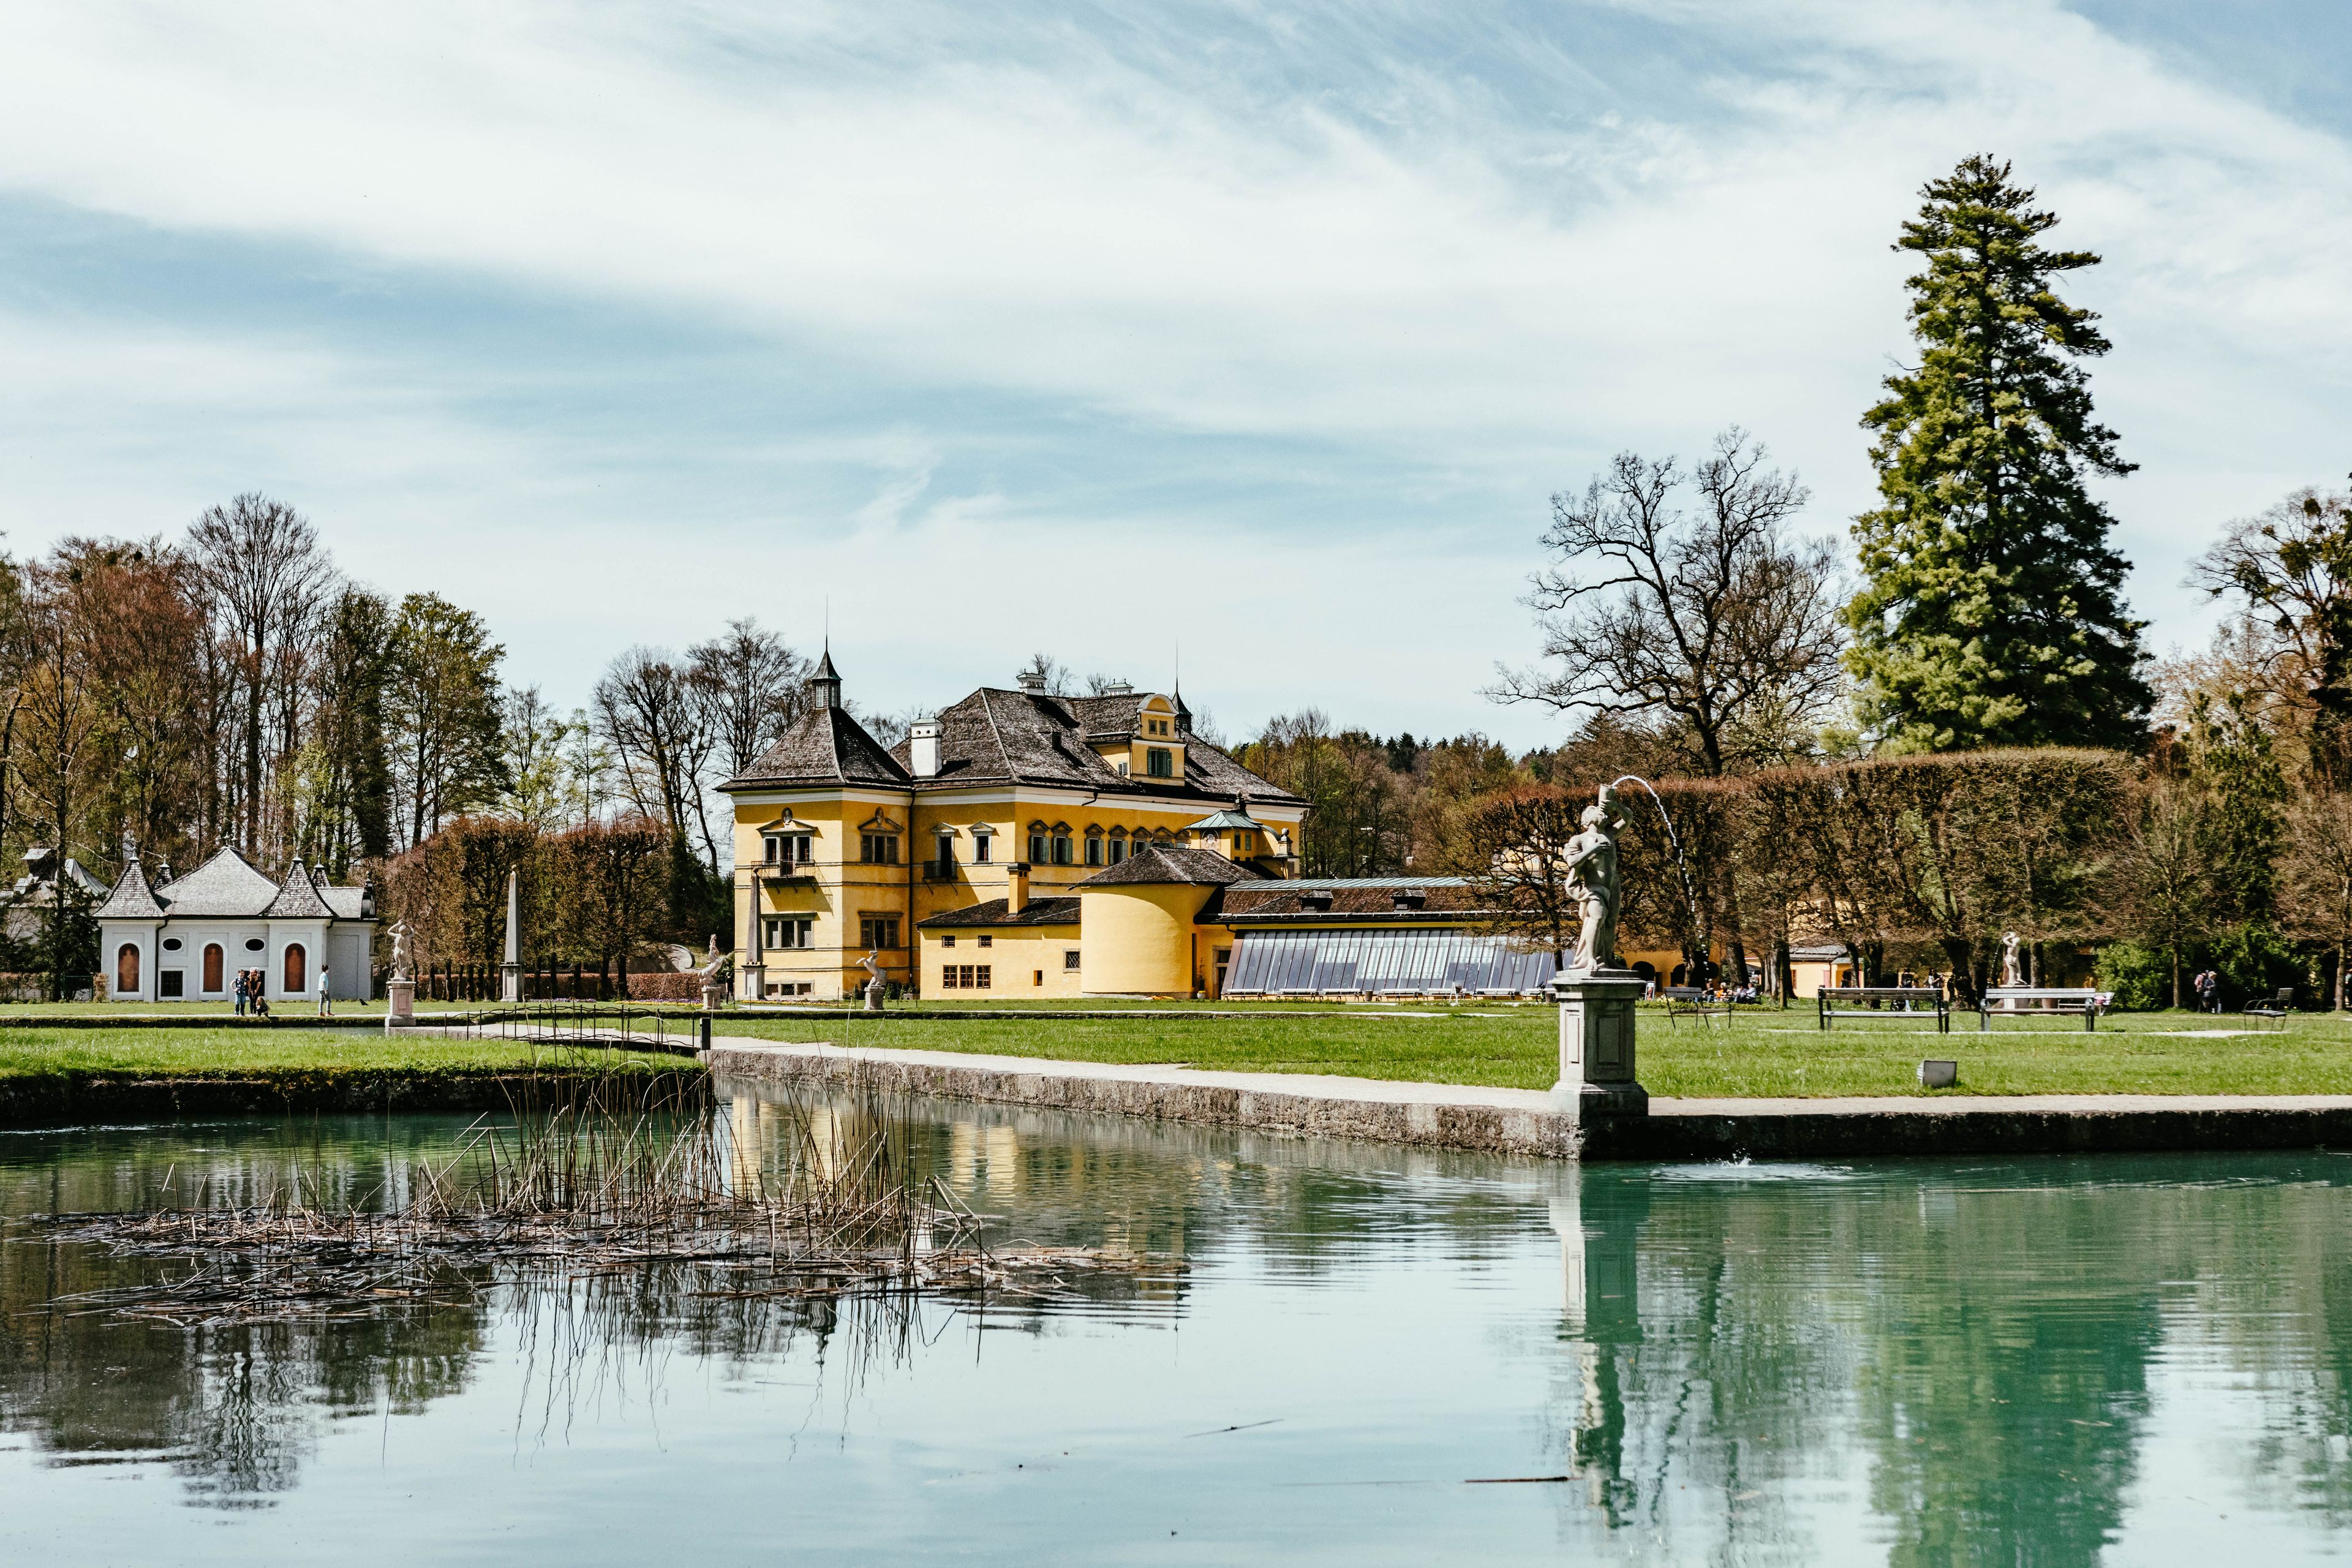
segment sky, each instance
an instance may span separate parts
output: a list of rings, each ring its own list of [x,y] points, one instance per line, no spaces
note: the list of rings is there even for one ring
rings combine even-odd
[[[2137,473],[2103,485],[2153,648],[2201,643],[2217,613],[2183,582],[2187,563],[2229,521],[2352,468],[2352,34],[2337,4],[1649,0],[1631,4],[593,5],[17,3],[0,59],[0,541],[20,555],[69,534],[174,535],[207,504],[257,489],[303,510],[352,575],[392,595],[433,589],[488,616],[511,679],[572,707],[627,645],[681,647],[749,615],[810,649],[827,634],[853,700],[898,713],[1006,683],[1030,653],[1184,695],[1233,736],[1308,704],[1370,729],[1554,742],[1562,721],[1481,694],[1538,645],[1522,594],[1554,491],[1579,489],[1614,451],[1694,455],[1738,424],[1811,487],[1806,530],[1839,535],[1873,493],[1860,414],[1908,349],[1896,232],[1923,184],[1972,152],[1997,153],[2064,219],[2052,239],[2106,258],[2066,285],[2114,339],[2092,387]]]

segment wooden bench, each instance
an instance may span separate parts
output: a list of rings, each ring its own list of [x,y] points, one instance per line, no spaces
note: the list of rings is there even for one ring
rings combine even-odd
[[[1667,1014],[1671,1025],[1686,1016],[1698,1018],[1704,1021],[1718,1016],[1728,1020],[1733,1005],[1728,999],[1712,999],[1707,991],[1698,987],[1666,987],[1660,992],[1667,1005]]]
[[[1950,1001],[1940,988],[1913,986],[1823,987],[1817,993],[1819,1028],[1828,1031],[1834,1017],[1884,1016],[1890,1012],[1927,1014],[1934,1013],[1939,1033],[1950,1032]]]
[[[1997,1014],[2005,1016],[2045,1016],[2081,1013],[2086,1031],[2095,1030],[2096,1018],[2107,1003],[2108,994],[2091,988],[1988,987],[1979,1004],[1980,1033],[1989,1030],[1991,1017]]]
[[[2256,999],[2249,1001],[2242,1010],[2242,1016],[2262,1022],[2270,1022],[2282,1030],[2293,1004],[2294,988],[2291,985],[2279,988],[2275,999]]]

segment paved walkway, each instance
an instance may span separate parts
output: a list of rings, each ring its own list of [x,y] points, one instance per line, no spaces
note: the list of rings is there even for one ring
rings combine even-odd
[[[782,1044],[718,1036],[709,1064],[720,1078],[848,1085],[1093,1112],[1147,1116],[1277,1131],[1557,1157],[1633,1159],[1961,1153],[2352,1146],[2352,1097],[1968,1096],[1744,1100],[1652,1100],[1649,1117],[1580,1125],[1538,1091],[1297,1074],[1255,1074],[917,1050]]]

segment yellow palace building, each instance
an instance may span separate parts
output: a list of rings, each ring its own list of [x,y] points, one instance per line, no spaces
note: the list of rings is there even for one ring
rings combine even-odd
[[[1219,993],[1234,942],[1220,917],[1227,887],[1291,878],[1305,805],[1193,735],[1181,697],[1117,688],[1087,698],[1051,695],[1038,684],[976,690],[886,750],[842,707],[842,681],[828,652],[810,682],[811,710],[749,769],[722,786],[734,804],[739,997],[839,999],[864,986],[868,952],[886,978],[915,984],[925,996],[981,1000],[1104,994],[1166,996]]]

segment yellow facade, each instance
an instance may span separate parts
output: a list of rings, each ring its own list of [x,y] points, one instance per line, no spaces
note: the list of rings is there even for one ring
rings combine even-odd
[[[1091,994],[1186,996],[1208,984],[1202,967],[1197,916],[1214,890],[1213,887],[1179,884],[1139,884],[1087,890],[1080,895],[1083,925],[1087,940],[1085,989]]]
[[[929,999],[975,1001],[1074,997],[1082,994],[1082,969],[1070,961],[1073,954],[1083,956],[1078,923],[1048,926],[961,927],[950,932],[922,932],[919,961],[921,994]]]
[[[925,996],[954,998],[965,993],[942,986],[942,964],[980,963],[979,934],[991,937],[991,988],[970,994],[1010,998],[1110,993],[1182,994],[1214,984],[1208,941],[1196,941],[1191,921],[1211,888],[1136,886],[1087,893],[1082,944],[1076,926],[959,927],[953,950],[919,926],[930,918],[1003,898],[1012,906],[1067,896],[1140,844],[1203,848],[1246,861],[1265,875],[1286,876],[1306,808],[1285,798],[1233,801],[1262,826],[1258,832],[1194,833],[1195,826],[1222,807],[1186,784],[1186,754],[1196,743],[1170,698],[1149,694],[1138,699],[1131,733],[1087,742],[1121,792],[998,780],[961,790],[938,778],[910,784],[732,782],[739,995],[839,1000],[865,985],[867,950],[887,980],[915,983]],[[1080,952],[1080,968],[1067,968],[1069,952]]]

